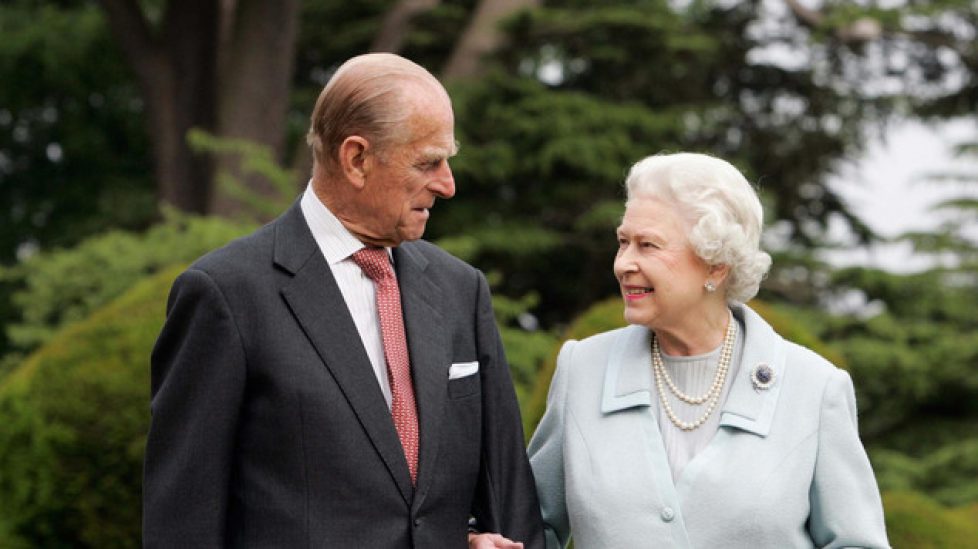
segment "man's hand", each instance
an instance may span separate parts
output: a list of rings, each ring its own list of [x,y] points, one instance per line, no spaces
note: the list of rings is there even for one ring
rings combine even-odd
[[[499,534],[493,533],[478,533],[469,532],[468,537],[469,549],[523,549],[524,546],[522,542],[515,542],[508,539]]]

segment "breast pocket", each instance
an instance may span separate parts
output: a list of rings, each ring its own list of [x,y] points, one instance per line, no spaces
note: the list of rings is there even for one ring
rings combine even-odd
[[[462,377],[449,380],[448,385],[449,397],[452,399],[460,399],[474,395],[480,392],[481,383],[479,374],[476,372]]]

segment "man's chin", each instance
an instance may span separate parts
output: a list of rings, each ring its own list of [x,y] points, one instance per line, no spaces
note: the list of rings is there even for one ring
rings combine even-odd
[[[405,228],[398,231],[397,237],[402,241],[412,241],[417,240],[422,238],[425,229],[425,225],[423,224],[418,227]]]

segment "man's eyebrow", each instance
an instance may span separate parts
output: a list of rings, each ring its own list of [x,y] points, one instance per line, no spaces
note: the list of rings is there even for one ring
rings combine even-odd
[[[457,141],[453,143],[451,148],[446,151],[446,149],[439,147],[429,147],[422,150],[420,155],[423,160],[437,160],[451,157],[458,154],[459,145]]]

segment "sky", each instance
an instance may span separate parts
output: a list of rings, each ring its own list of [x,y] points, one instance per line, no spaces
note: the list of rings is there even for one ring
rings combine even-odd
[[[960,119],[932,126],[910,121],[897,123],[888,128],[884,139],[874,140],[867,148],[866,154],[829,183],[868,225],[882,236],[893,237],[905,231],[936,228],[941,220],[941,214],[930,210],[932,205],[946,197],[968,195],[978,198],[978,185],[967,186],[942,184],[926,181],[926,174],[953,168],[978,173],[978,163],[955,160],[949,155],[954,144],[978,137],[978,124],[972,119]],[[877,267],[896,272],[912,272],[925,269],[932,265],[930,259],[916,255],[908,244],[887,244],[865,249],[826,252],[825,258],[838,266],[860,265]]]

